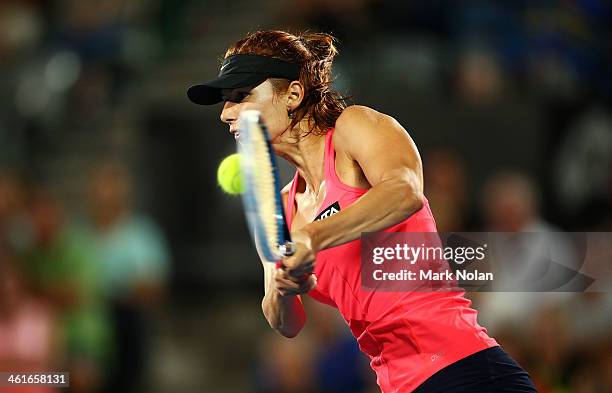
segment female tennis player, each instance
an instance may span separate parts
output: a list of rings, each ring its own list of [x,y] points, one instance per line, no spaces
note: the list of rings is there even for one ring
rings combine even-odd
[[[347,106],[341,96],[332,90],[332,63],[337,51],[332,37],[325,34],[294,35],[283,31],[258,31],[248,35],[228,48],[217,79],[188,88],[188,97],[197,104],[207,105],[224,102],[220,120],[229,125],[229,132],[239,139],[237,124],[239,114],[246,109],[258,109],[268,127],[274,151],[297,168],[294,178],[283,191],[287,221],[298,250],[293,256],[282,261],[281,269],[264,260],[265,294],[262,304],[263,312],[271,327],[287,338],[296,336],[305,324],[306,317],[300,295],[307,294],[315,299],[338,309],[349,326],[361,349],[370,359],[379,386],[384,393],[409,392],[536,392],[526,372],[504,352],[477,322],[477,315],[461,292],[399,292],[365,291],[361,285],[360,236],[362,232],[436,232],[435,222],[424,194],[421,161],[416,146],[404,128],[391,117],[364,106]]]

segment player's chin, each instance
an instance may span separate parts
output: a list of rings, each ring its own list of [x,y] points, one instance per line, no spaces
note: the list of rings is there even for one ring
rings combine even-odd
[[[283,145],[283,136],[286,135],[291,135],[291,132],[289,127],[283,129],[282,126],[278,130],[271,127],[268,128],[268,130],[272,147],[273,150],[277,151],[277,149],[282,143]]]
[[[280,153],[279,146],[281,144],[280,139],[279,137],[272,137],[271,135],[270,141],[272,149],[272,151],[275,153]]]

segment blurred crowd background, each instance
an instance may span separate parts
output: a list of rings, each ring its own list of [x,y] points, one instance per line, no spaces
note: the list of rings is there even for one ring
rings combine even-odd
[[[269,0],[265,1],[145,0],[4,0],[0,2],[0,354],[0,370],[65,370],[71,373],[71,392],[139,392],[368,393],[377,391],[373,374],[336,311],[307,300],[308,324],[296,340],[282,339],[269,329],[261,313],[262,271],[248,238],[239,200],[222,194],[215,182],[216,167],[223,157],[235,151],[234,141],[219,120],[220,107],[198,107],[186,101],[186,86],[215,76],[226,47],[249,31],[266,28],[301,29],[330,32],[338,38],[340,53],[335,66],[337,88],[355,101],[394,116],[413,135],[423,157],[426,191],[441,231],[612,231],[612,4],[603,0],[426,0]],[[472,296],[482,324],[530,372],[541,392],[612,393],[612,294],[480,293]],[[34,388],[18,392],[50,392],[54,389]],[[283,166],[283,178],[290,179],[291,169]]]

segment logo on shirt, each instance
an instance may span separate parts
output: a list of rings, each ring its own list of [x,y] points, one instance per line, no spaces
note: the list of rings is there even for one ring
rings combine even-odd
[[[440,351],[440,352],[433,354],[430,358],[431,362],[434,362],[445,355],[445,351]]]
[[[324,209],[314,220],[314,221],[318,221],[329,217],[339,212],[341,209],[338,201],[336,201],[336,202]]]

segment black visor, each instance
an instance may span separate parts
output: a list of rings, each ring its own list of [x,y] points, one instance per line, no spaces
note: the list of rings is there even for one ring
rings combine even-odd
[[[250,86],[255,86],[270,78],[283,78],[296,81],[299,77],[299,65],[271,57],[255,55],[233,55],[228,57],[224,60],[217,78],[205,83],[191,86],[187,91],[187,95],[192,102],[202,105],[209,105],[224,101],[220,90],[225,89],[231,89]]]

